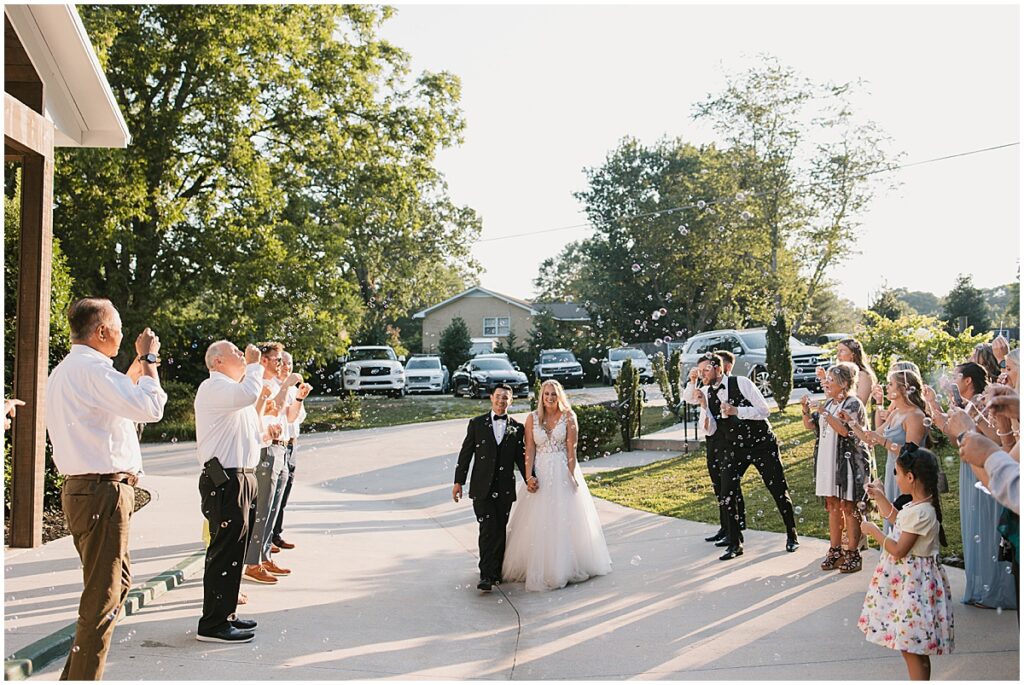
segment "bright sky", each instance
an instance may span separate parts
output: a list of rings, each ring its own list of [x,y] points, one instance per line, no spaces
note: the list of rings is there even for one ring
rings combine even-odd
[[[712,131],[691,121],[692,105],[724,87],[724,72],[740,72],[765,51],[815,81],[867,80],[869,95],[858,103],[858,113],[881,124],[909,163],[1019,141],[1020,90],[1019,13],[1018,6],[697,6],[541,6],[399,5],[397,15],[384,25],[383,36],[412,53],[414,70],[451,71],[463,79],[462,107],[468,123],[463,146],[443,152],[437,160],[455,200],[480,212],[485,230],[474,254],[485,268],[480,285],[529,300],[540,261],[590,233],[582,228],[507,239],[502,237],[582,223],[581,207],[571,194],[586,187],[582,168],[599,164],[624,135],[649,143],[676,135],[697,144],[714,140]],[[992,287],[1015,279],[1019,260],[1020,174],[1019,146],[899,171],[900,188],[877,197],[864,219],[858,254],[836,271],[840,294],[865,307],[880,284],[946,294],[960,271],[972,273],[977,287]]]

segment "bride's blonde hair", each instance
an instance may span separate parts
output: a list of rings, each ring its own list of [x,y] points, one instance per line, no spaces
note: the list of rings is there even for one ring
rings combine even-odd
[[[538,416],[539,420],[543,423],[545,419],[545,407],[543,401],[543,397],[544,389],[549,386],[554,388],[557,396],[557,405],[560,411],[567,413],[571,413],[571,406],[563,387],[559,381],[552,379],[543,382],[540,389],[540,397],[537,398]]]

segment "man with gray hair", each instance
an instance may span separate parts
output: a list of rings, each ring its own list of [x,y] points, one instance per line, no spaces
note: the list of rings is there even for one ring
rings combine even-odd
[[[64,680],[101,680],[116,619],[132,584],[128,546],[130,519],[135,506],[135,485],[142,472],[142,459],[135,424],[160,421],[168,397],[159,384],[157,371],[160,340],[148,327],[135,339],[135,359],[126,374],[112,367],[123,338],[120,314],[106,298],[84,298],[72,304],[68,312],[72,346],[70,352],[54,369],[49,377],[45,407],[46,425],[53,448],[52,460],[65,479],[61,495],[62,506],[82,565],[84,587],[80,601],[74,642],[60,677]]]
[[[260,364],[260,350],[253,345],[248,345],[244,355],[232,342],[221,340],[209,345],[205,358],[210,377],[200,384],[195,397],[197,453],[202,470],[199,485],[203,514],[210,524],[210,543],[207,549],[203,583],[204,590],[203,609],[197,632],[197,641],[235,643],[252,641],[256,622],[239,619],[235,616],[242,571],[241,564],[250,533],[250,508],[258,487],[254,473],[263,431],[256,406],[267,398],[261,393],[263,368]]]

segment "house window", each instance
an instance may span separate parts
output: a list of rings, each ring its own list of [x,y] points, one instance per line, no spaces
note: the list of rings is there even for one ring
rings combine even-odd
[[[510,317],[485,317],[483,320],[483,336],[504,337],[508,335],[510,330]]]

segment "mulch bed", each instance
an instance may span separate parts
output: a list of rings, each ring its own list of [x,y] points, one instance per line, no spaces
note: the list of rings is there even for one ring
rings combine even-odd
[[[43,514],[43,526],[42,539],[44,544],[57,539],[70,535],[62,509],[58,506],[44,509]],[[151,501],[151,496],[149,492],[135,486],[135,513]],[[9,540],[9,516],[5,516],[4,525],[4,535],[5,541]]]

